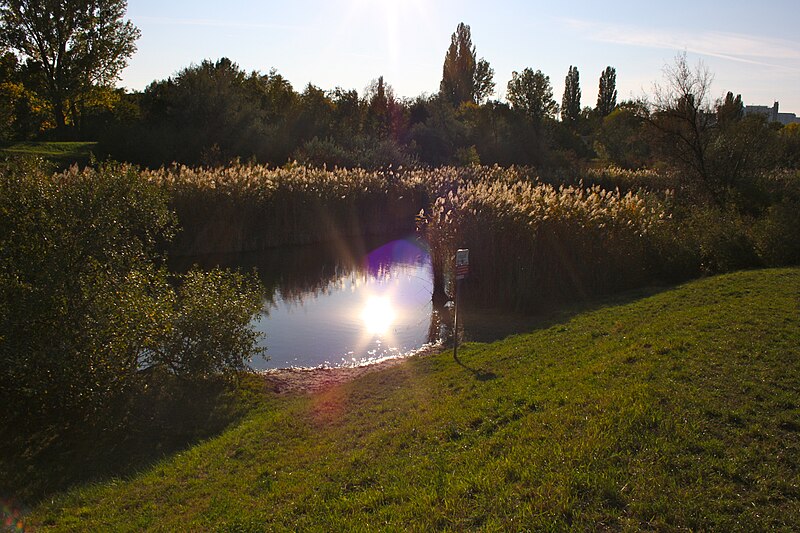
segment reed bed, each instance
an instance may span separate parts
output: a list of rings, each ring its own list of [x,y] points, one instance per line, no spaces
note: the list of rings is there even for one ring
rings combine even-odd
[[[552,185],[532,177],[530,169],[489,167],[381,170],[377,171],[313,168],[296,165],[279,168],[251,165],[235,165],[223,168],[201,169],[178,166],[144,172],[148,179],[166,188],[183,229],[174,251],[180,254],[258,250],[287,245],[339,242],[351,247],[371,235],[387,235],[413,230],[415,218],[430,246],[434,272],[434,297],[446,298],[446,284],[452,276],[452,260],[457,247],[472,248],[472,274],[466,296],[483,304],[522,309],[638,286],[652,280],[656,253],[653,232],[669,218],[667,206],[672,193],[655,185],[656,192],[608,190],[597,184]],[[611,169],[613,180],[658,181],[657,175]]]
[[[599,186],[604,189],[611,190],[619,189],[624,192],[645,190],[674,191],[684,186],[685,182],[678,173],[670,171],[647,169],[625,169],[611,165],[598,168],[587,169],[582,178],[583,183]]]
[[[376,172],[362,170],[316,169],[300,166],[279,168],[251,165],[236,165],[224,168],[204,169],[177,166],[144,172],[148,179],[166,188],[183,230],[178,237],[174,250],[177,254],[189,254],[262,250],[273,247],[345,240],[359,236],[389,234],[413,230],[414,214],[426,203],[425,193],[419,181],[402,179],[400,174],[391,170]]]
[[[440,269],[442,277],[451,278],[451,259],[459,247],[470,248],[471,275],[464,296],[480,304],[525,310],[531,310],[554,302],[567,301],[639,286],[652,280],[656,253],[655,230],[670,218],[664,205],[671,192],[661,194],[608,191],[597,185],[555,186],[530,180],[484,179],[465,183],[434,200],[428,210],[419,215],[432,251],[434,269]]]
[[[512,182],[525,177],[519,170],[484,167],[379,170],[314,168],[295,164],[279,168],[256,165],[237,164],[218,168],[195,168],[179,165],[143,172],[146,178],[166,189],[183,231],[178,237],[174,251],[181,255],[252,251],[288,245],[299,245],[352,239],[358,237],[414,231],[414,214],[430,205],[434,199],[467,183],[486,181]]]

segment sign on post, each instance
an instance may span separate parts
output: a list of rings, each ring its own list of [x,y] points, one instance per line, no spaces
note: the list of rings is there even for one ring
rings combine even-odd
[[[456,253],[456,262],[455,266],[456,278],[458,280],[464,279],[468,276],[469,272],[469,249],[459,249]]]

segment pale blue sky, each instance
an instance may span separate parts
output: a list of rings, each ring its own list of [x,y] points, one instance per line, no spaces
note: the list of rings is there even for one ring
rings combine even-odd
[[[338,86],[362,92],[369,82],[381,74],[402,98],[437,92],[445,53],[458,22],[469,24],[478,56],[487,59],[495,71],[496,98],[502,98],[512,71],[528,67],[541,70],[550,77],[556,99],[560,102],[565,78],[570,64],[579,68],[584,105],[595,106],[599,75],[606,65],[615,66],[620,100],[643,95],[661,78],[663,66],[685,50],[692,65],[701,59],[714,75],[712,94],[722,97],[727,90],[741,93],[746,105],[768,105],[780,100],[781,111],[800,113],[800,0],[741,1],[673,0],[668,2],[628,1],[574,1],[570,2],[441,0],[287,0],[259,2],[239,0],[128,0],[128,17],[143,31],[137,50],[119,85],[140,90],[153,80],[167,78],[186,66],[207,59],[228,57],[244,69],[267,72],[274,67],[300,91],[309,82],[327,90]]]

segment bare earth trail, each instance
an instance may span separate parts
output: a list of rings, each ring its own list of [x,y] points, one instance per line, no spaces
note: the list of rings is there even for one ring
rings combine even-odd
[[[308,393],[317,393],[328,389],[334,386],[360,377],[369,373],[378,371],[404,364],[411,357],[419,357],[435,353],[434,348],[411,356],[385,360],[377,363],[354,367],[306,368],[292,368],[269,370],[259,373],[265,381],[269,390],[277,394]]]

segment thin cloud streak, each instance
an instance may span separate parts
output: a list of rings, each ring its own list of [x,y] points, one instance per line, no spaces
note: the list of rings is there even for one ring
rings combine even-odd
[[[741,34],[722,32],[700,32],[670,31],[648,28],[614,25],[575,19],[561,19],[569,28],[584,33],[591,40],[614,44],[675,50],[684,50],[695,53],[728,60],[800,73],[800,42],[773,39]]]

